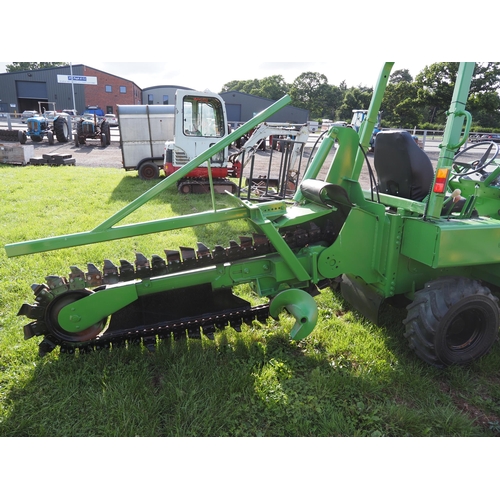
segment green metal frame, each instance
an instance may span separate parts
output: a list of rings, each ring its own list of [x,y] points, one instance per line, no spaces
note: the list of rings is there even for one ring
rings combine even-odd
[[[250,283],[258,295],[272,298],[270,312],[275,318],[284,307],[297,319],[292,338],[300,339],[311,332],[317,320],[316,307],[306,290],[323,280],[343,275],[360,292],[352,295],[356,307],[373,319],[380,302],[385,298],[401,294],[410,297],[428,281],[443,275],[455,275],[480,278],[500,287],[500,257],[498,253],[500,226],[498,211],[499,190],[493,182],[500,172],[500,167],[480,184],[464,179],[459,183],[470,198],[469,213],[475,206],[479,212],[479,218],[441,216],[445,193],[434,192],[434,184],[426,201],[418,202],[378,193],[363,192],[358,181],[365,158],[360,146],[367,150],[393,63],[386,63],[380,74],[368,113],[359,134],[349,127],[333,127],[321,144],[302,181],[303,189],[297,189],[292,205],[281,200],[256,204],[236,198],[239,206],[216,211],[213,186],[211,211],[153,221],[117,226],[128,215],[175,183],[203,162],[207,162],[210,175],[210,158],[290,102],[287,95],[90,231],[6,245],[6,253],[10,257],[225,221],[246,219],[257,232],[266,236],[276,251],[270,254],[173,274],[112,285],[64,307],[59,314],[59,323],[68,332],[83,331],[144,295],[209,283],[215,289]],[[472,120],[465,107],[474,68],[473,63],[462,63],[459,70],[437,166],[448,180],[452,175],[453,158],[458,148],[466,141]],[[322,241],[293,251],[279,232],[291,227],[332,217],[341,222],[336,240],[330,246]],[[331,150],[338,142],[338,147],[324,181],[316,180]]]

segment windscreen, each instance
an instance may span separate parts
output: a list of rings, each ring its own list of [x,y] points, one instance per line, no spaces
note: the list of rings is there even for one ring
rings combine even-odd
[[[224,134],[224,123],[222,105],[218,99],[211,97],[205,97],[185,96],[183,104],[184,134],[186,135],[202,137],[222,137]]]

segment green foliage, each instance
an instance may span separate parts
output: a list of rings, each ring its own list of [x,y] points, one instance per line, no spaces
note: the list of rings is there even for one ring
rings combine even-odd
[[[64,66],[66,66],[70,63],[62,62],[15,62],[6,65],[7,72],[27,71],[32,70],[46,69],[50,68]]]
[[[407,69],[397,70],[391,74],[382,106],[383,118],[384,127],[399,128],[442,129],[446,119],[446,112],[451,101],[458,64],[454,62],[441,62],[427,65],[414,79]],[[305,72],[298,76],[291,84],[287,84],[281,75],[276,75],[259,80],[233,81],[224,85],[222,91],[235,90],[276,100],[288,92],[292,98],[292,105],[310,110],[310,119],[315,120],[327,119],[351,121],[353,109],[368,109],[373,89],[359,86],[347,88],[344,81],[338,86],[330,85],[325,75],[313,72]],[[500,87],[500,63],[476,63],[468,105],[475,126],[486,128],[489,132],[500,124],[500,98],[497,92]],[[424,125],[431,124],[431,128]]]
[[[44,282],[46,274],[68,275],[69,265],[100,264],[104,258],[132,258],[134,249],[149,254],[201,241],[212,247],[251,232],[240,220],[214,227],[208,226],[8,259],[3,251],[0,255],[0,436],[450,436],[499,436],[500,392],[498,381],[500,347],[497,343],[490,354],[470,367],[436,370],[419,361],[408,348],[402,328],[403,311],[386,309],[382,326],[373,325],[354,312],[339,296],[326,289],[317,298],[320,321],[311,336],[299,342],[290,341],[288,333],[294,320],[283,312],[279,320],[243,326],[241,334],[229,327],[216,333],[215,341],[203,340],[161,341],[154,355],[139,345],[82,355],[67,356],[55,351],[40,360],[37,355],[37,338],[24,341],[22,329],[27,320],[16,315],[22,303],[34,301],[30,284]],[[90,230],[151,187],[152,183],[139,180],[136,174],[105,168],[0,166],[2,203],[0,207],[0,224],[4,243]],[[211,209],[209,195],[184,196],[170,189],[127,218],[126,223]],[[218,209],[235,202],[228,196],[216,195]],[[256,300],[249,288],[243,287],[236,292],[247,300]]]

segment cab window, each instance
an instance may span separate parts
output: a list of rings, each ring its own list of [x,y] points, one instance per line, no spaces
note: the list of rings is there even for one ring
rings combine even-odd
[[[222,104],[217,98],[209,97],[185,96],[183,103],[183,109],[184,131],[184,135],[203,137],[222,137],[224,134],[224,122]]]

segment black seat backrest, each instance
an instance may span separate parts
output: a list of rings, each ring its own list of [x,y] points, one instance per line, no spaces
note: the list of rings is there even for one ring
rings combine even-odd
[[[417,201],[422,201],[430,191],[434,176],[434,169],[428,156],[420,148],[410,133],[399,130],[382,131],[377,134],[375,143],[374,164],[379,181],[379,188],[381,193],[393,195]]]

